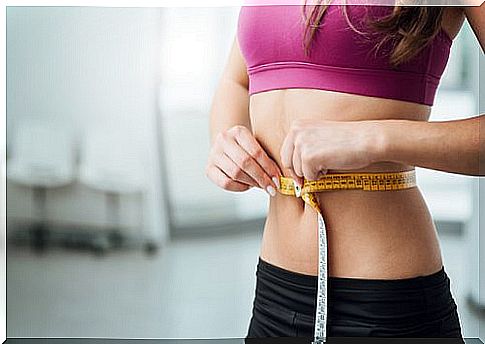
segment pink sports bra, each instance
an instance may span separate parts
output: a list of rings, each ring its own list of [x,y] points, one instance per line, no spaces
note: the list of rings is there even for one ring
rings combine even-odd
[[[305,55],[302,42],[305,24],[302,18],[302,7],[298,5],[273,5],[269,6],[242,6],[239,16],[237,37],[242,54],[246,62],[249,79],[249,94],[279,89],[298,88],[306,88],[326,90],[407,101],[428,105],[432,105],[439,82],[447,63],[452,41],[445,31],[440,30],[433,40],[412,59],[394,68],[389,64],[389,54],[392,48],[391,43],[385,44],[375,54],[376,35],[371,35],[372,39],[367,38],[354,31],[348,24],[340,6],[331,5],[327,8],[320,29],[313,39],[310,56]],[[362,5],[346,6],[350,22],[361,31],[367,30],[363,19],[368,15],[372,20],[391,13],[393,6]]]

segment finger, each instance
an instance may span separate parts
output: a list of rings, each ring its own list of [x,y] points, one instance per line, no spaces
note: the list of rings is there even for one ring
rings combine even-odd
[[[279,181],[279,178],[282,174],[281,170],[274,160],[270,158],[266,152],[261,146],[254,136],[248,131],[242,131],[236,136],[236,140],[241,147],[250,155],[252,156],[267,174],[271,177],[276,177]]]
[[[294,179],[299,186],[302,187],[304,182],[303,178],[296,173],[294,163],[298,165],[296,166],[301,166],[301,159],[295,157],[295,152],[296,147],[294,143],[293,137],[294,137],[292,133],[289,133],[286,137],[282,145],[280,152],[283,166],[284,166],[286,171],[291,178]],[[295,160],[300,160],[299,162]],[[298,168],[302,167],[295,167]]]
[[[252,178],[240,167],[229,157],[224,153],[222,153],[215,158],[214,164],[229,177],[233,180],[252,186],[259,187],[256,181]]]
[[[307,172],[310,174],[314,173],[315,175],[312,175],[312,180],[317,180],[323,178],[326,174],[327,176],[328,171],[327,169],[323,169],[315,173],[316,172]]]
[[[291,172],[292,175],[295,175],[293,165],[293,157],[294,145],[293,136],[290,132],[285,138],[282,144],[280,151],[280,157],[283,167]]]
[[[304,181],[305,174],[304,176],[303,169],[304,165],[301,156],[301,152],[297,145],[295,145],[294,147],[292,162],[293,160],[293,169],[295,169],[289,172],[292,174],[293,179],[295,179],[298,185],[302,188]]]
[[[302,164],[301,153],[299,147],[295,145],[294,147],[292,161],[293,166],[294,174],[299,177],[303,177],[304,176],[302,168]]]
[[[270,177],[252,157],[233,139],[228,139],[225,145],[225,152],[230,159],[254,181],[250,184],[254,184],[259,187],[271,194],[271,191],[267,188],[270,186],[274,189],[273,182]]]
[[[214,165],[208,167],[206,173],[207,177],[211,180],[218,186],[226,190],[231,191],[244,191],[248,190],[252,186],[245,184],[233,180],[227,176],[227,175]]]
[[[313,168],[311,164],[303,164],[303,171],[304,177],[308,180],[317,180],[319,177],[319,171],[314,168]]]
[[[271,185],[274,187],[279,188],[279,178],[282,174],[278,166],[274,160],[270,158],[260,144],[248,130],[241,130],[235,136],[235,140],[239,147],[256,162],[260,169],[256,168],[259,175],[263,174],[264,184],[266,186]],[[277,182],[276,183],[273,179],[274,177]],[[249,175],[254,178],[253,174]]]
[[[261,167],[243,148],[238,145],[236,141],[232,141],[231,143],[227,144],[225,148],[225,152],[230,159],[237,165],[239,169],[243,170],[252,180],[251,184],[254,184],[262,189],[266,189],[266,187],[272,183],[271,179]]]

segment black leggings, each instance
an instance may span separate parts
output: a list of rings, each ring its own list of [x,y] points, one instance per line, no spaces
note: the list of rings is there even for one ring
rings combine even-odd
[[[374,337],[443,338],[447,337],[460,338],[452,343],[463,343],[459,319],[455,302],[450,291],[450,281],[443,267],[439,272],[426,276],[394,280],[378,280],[328,277],[328,310],[327,337]],[[311,339],[314,331],[317,285],[317,277],[309,275],[292,272],[263,261],[260,257],[256,273],[256,286],[252,317],[250,322],[247,338],[278,337],[305,337]]]

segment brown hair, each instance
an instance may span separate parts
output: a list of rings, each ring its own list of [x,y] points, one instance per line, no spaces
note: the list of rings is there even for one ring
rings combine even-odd
[[[390,64],[395,67],[402,63],[407,61],[417,55],[434,37],[440,30],[444,8],[440,6],[394,6],[392,13],[387,16],[374,21],[367,20],[367,24],[376,32],[385,33],[375,46],[376,52],[385,42],[390,41],[394,42],[393,49],[389,57]],[[304,47],[306,55],[310,54],[312,42],[321,24],[328,5],[324,4],[322,0],[317,0],[309,17],[306,12],[307,0],[303,7],[303,13],[306,26],[304,37]],[[359,31],[349,20],[346,9],[346,5],[342,5],[347,22],[352,29],[362,35],[367,35],[367,33]]]

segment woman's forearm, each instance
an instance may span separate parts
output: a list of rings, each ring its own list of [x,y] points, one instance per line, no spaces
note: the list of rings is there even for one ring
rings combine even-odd
[[[211,144],[218,133],[222,132],[236,125],[242,125],[250,129],[249,110],[249,98],[247,88],[233,80],[229,79],[222,79],[215,94],[212,104],[210,114],[210,134]]]
[[[276,196],[275,188],[279,188],[279,178],[281,172],[278,166],[266,153],[252,133],[249,114],[249,98],[247,85],[230,78],[223,77],[215,94],[210,113],[210,136],[211,146],[206,167],[206,175],[210,180],[223,189],[236,192],[245,191],[253,187],[257,187],[267,191],[270,196]]]
[[[376,161],[389,161],[438,170],[454,173],[470,175],[485,175],[485,136],[485,114],[475,117],[466,119],[441,122],[429,122],[402,120],[387,120],[375,122],[377,133],[377,140]]]

